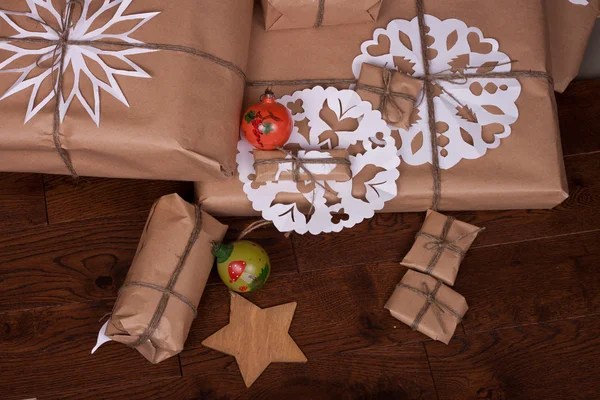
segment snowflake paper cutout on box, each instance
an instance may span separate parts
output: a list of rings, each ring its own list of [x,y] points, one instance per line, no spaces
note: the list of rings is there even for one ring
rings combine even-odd
[[[237,158],[239,177],[243,184],[243,189],[255,210],[260,211],[265,219],[270,220],[282,232],[294,231],[301,234],[307,233],[338,232],[373,216],[375,211],[382,209],[385,203],[397,195],[396,181],[399,176],[398,168],[400,160],[396,153],[395,142],[379,111],[373,110],[371,104],[362,100],[357,93],[351,90],[339,90],[332,88],[317,87],[296,92],[277,101],[295,111],[300,103],[301,111],[293,112],[294,129],[286,146],[306,150],[349,149],[353,179],[346,182],[318,181],[336,193],[335,202],[330,199],[331,194],[320,186],[309,182],[276,181],[259,184],[253,183],[254,167],[253,147],[243,138],[239,141]],[[283,204],[277,200],[278,194],[294,195],[299,201]],[[300,210],[299,203],[303,203],[305,209],[312,203],[314,207],[313,213],[307,217]],[[374,143],[372,137],[377,137],[380,144]],[[337,122],[332,123],[330,117]],[[342,213],[344,218],[339,218]]]
[[[501,140],[511,135],[511,124],[517,121],[519,114],[516,102],[521,92],[521,85],[516,78],[471,78],[462,82],[449,82],[438,80],[435,87],[436,131],[439,149],[440,168],[449,169],[464,159],[476,159],[482,157],[488,149],[499,147]],[[512,68],[510,56],[499,51],[498,41],[486,38],[479,29],[469,26],[457,19],[442,20],[427,14],[425,20],[428,30],[428,55],[431,74],[451,74],[481,72],[509,72]],[[409,20],[392,20],[385,29],[381,28],[374,31],[373,39],[361,44],[361,54],[353,60],[353,74],[358,78],[363,62],[389,68],[394,68],[417,77],[424,75],[418,19]],[[432,150],[429,135],[427,100],[419,99],[419,105],[412,119],[412,124],[408,130],[398,130],[403,142],[397,153],[410,165],[421,165],[432,161]],[[455,99],[442,91],[440,87],[452,95]],[[473,65],[480,68],[465,68]],[[389,48],[384,47],[389,42]]]
[[[13,85],[0,97],[0,101],[21,91],[32,88],[25,119],[25,124],[54,98],[58,80],[54,79],[55,88],[40,95],[40,89],[46,80],[51,81],[60,68],[60,63],[53,62],[61,57],[61,49],[51,42],[59,39],[59,33],[63,30],[62,21],[63,17],[53,4],[53,0],[26,0],[30,11],[23,12],[0,10],[0,21],[4,21],[18,33],[10,37],[17,39],[35,38],[49,40],[41,49],[22,48],[16,39],[13,44],[6,42],[0,42],[0,49],[14,54],[0,64],[0,72],[21,73]],[[60,119],[61,123],[73,101],[76,97],[96,124],[100,124],[100,88],[108,93],[125,105],[130,106],[115,77],[119,75],[142,78],[150,78],[149,74],[127,57],[134,55],[152,52],[157,50],[138,48],[128,48],[121,50],[103,50],[91,45],[82,45],[74,44],[66,46],[63,74],[71,67],[74,77],[73,87],[66,97],[64,92],[59,101]],[[85,0],[82,4],[80,18],[73,20],[73,24],[69,31],[69,40],[78,41],[105,41],[109,40],[134,44],[143,43],[129,36],[160,12],[153,12],[123,15],[133,0],[105,0],[98,10],[90,14],[90,6],[93,0]],[[93,90],[93,104],[91,105],[84,97],[80,87],[84,78],[90,80]],[[122,22],[140,20],[134,27],[123,33],[108,33],[113,26]],[[41,21],[41,31],[31,31],[19,25],[18,20],[27,20],[29,25],[35,21]],[[108,65],[102,57],[112,57],[127,65],[130,69],[114,68]],[[10,68],[10,64],[16,64],[18,60],[33,57],[33,61],[27,66]],[[106,78],[98,77],[90,68],[90,64],[101,68]],[[102,26],[92,28],[97,20],[103,18],[109,19]],[[47,16],[45,21],[40,14],[40,9]],[[37,65],[54,64],[42,69]],[[38,96],[40,101],[36,103]]]

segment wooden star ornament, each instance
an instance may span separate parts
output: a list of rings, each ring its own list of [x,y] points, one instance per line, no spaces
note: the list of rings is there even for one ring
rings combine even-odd
[[[295,302],[285,304],[265,309],[261,309],[241,296],[231,292],[230,323],[220,330],[203,341],[202,345],[235,357],[246,386],[250,387],[268,366],[272,362],[307,362],[306,357],[291,337],[288,332],[296,307]]]

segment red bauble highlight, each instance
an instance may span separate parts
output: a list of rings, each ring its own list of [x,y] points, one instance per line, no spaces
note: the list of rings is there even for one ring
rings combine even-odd
[[[278,147],[282,147],[288,140],[291,134],[293,126],[292,116],[287,108],[281,104],[277,103],[273,92],[267,89],[260,102],[250,107],[244,112],[241,125],[241,130],[245,137],[255,148],[263,150],[273,150]]]

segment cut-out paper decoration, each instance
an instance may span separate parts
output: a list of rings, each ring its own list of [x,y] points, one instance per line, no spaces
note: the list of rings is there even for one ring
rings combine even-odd
[[[62,73],[73,73],[73,86],[70,92],[63,89],[59,101],[60,121],[62,122],[73,100],[77,99],[95,123],[100,125],[100,89],[111,95],[125,105],[130,106],[115,77],[124,76],[142,78],[150,78],[149,74],[127,57],[134,55],[152,52],[157,50],[142,48],[126,48],[100,49],[101,42],[111,41],[140,44],[141,42],[131,37],[134,32],[160,12],[152,12],[133,14],[124,14],[133,0],[105,0],[101,7],[91,14],[90,10],[91,0],[72,2],[67,8],[67,12],[77,13],[78,17],[72,19],[72,26],[68,28],[64,26],[66,19],[55,7],[52,0],[26,0],[30,11],[23,12],[0,10],[0,18],[17,32],[12,38],[52,41],[37,49],[30,46],[17,45],[0,41],[0,50],[14,54],[0,63],[0,72],[20,74],[15,82],[0,98],[2,100],[24,90],[32,90],[26,112],[25,124],[55,97],[59,81],[56,77],[61,65],[60,60],[64,57]],[[122,22],[137,22],[133,27],[119,33],[113,33]],[[92,92],[86,100],[82,90],[83,85],[87,87],[91,83]],[[68,43],[64,46],[58,45],[65,31],[68,31]],[[35,26],[35,21],[39,22],[37,30],[29,30],[25,27]],[[99,27],[96,22],[105,18],[106,22]],[[96,42],[90,45],[80,42]],[[118,62],[122,67],[113,67]],[[27,65],[21,66],[25,60]]]
[[[303,363],[307,361],[306,357],[288,333],[296,307],[295,302],[285,304],[264,309],[258,307],[241,296],[231,292],[230,319],[229,324],[203,341],[202,346],[234,356],[238,365],[246,386],[250,387],[268,366],[273,362],[286,362]]]
[[[461,74],[477,73],[510,72],[514,66],[511,58],[500,50],[496,40],[485,37],[479,29],[467,26],[464,22],[456,19],[441,20],[431,15],[425,15],[425,21],[428,28],[428,56],[432,78],[435,84],[436,133],[439,147],[439,164],[441,169],[449,169],[464,159],[476,159],[482,157],[488,149],[499,147],[501,140],[511,135],[511,126],[518,118],[519,114],[516,102],[521,92],[521,85],[516,78],[470,77],[466,79]],[[361,44],[361,54],[353,60],[353,74],[358,78],[364,62],[384,67],[398,69],[416,77],[422,77],[424,73],[418,18],[409,21],[398,19],[390,22],[386,28],[375,29],[373,39]],[[402,144],[397,153],[410,165],[420,165],[432,162],[432,150],[429,136],[427,100],[418,99],[418,115],[412,118],[412,124],[408,130],[399,129]],[[451,80],[434,78],[440,76],[454,76]]]
[[[577,5],[585,5],[585,6],[589,5],[589,1],[587,0],[569,0],[569,2],[570,2]]]
[[[302,103],[301,110],[292,115],[295,125],[292,134],[285,148],[289,150],[310,150],[349,149],[349,156],[353,178],[345,182],[327,181],[309,182],[277,181],[260,184],[253,181],[255,174],[253,148],[245,139],[239,141],[237,158],[239,177],[243,184],[243,189],[255,210],[260,211],[264,219],[272,221],[278,230],[285,232],[294,231],[301,234],[308,232],[315,234],[326,232],[338,232],[373,216],[375,211],[381,210],[386,202],[396,196],[400,160],[396,153],[395,142],[386,123],[381,117],[381,113],[375,110],[354,91],[316,87],[295,92],[278,100],[283,104],[296,110],[299,99]],[[353,152],[349,148],[360,149]]]
[[[91,351],[91,354],[94,354],[97,349],[105,343],[113,340],[106,335],[106,331],[109,321],[106,321],[104,325],[101,328],[98,335],[96,344]]]

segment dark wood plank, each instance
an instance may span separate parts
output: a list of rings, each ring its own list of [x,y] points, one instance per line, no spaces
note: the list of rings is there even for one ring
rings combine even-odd
[[[259,306],[265,308],[293,301],[298,303],[294,319],[289,332],[309,359],[337,354],[341,352],[362,349],[377,345],[385,345],[423,341],[429,339],[418,332],[414,332],[390,316],[383,306],[406,269],[397,265],[383,266],[367,265],[295,274],[283,275],[272,277],[260,291],[244,296]],[[199,310],[198,317],[194,324],[185,349],[181,356],[184,365],[192,365],[206,361],[206,349],[201,347],[200,342],[227,324],[229,319],[229,295],[224,285],[215,285],[206,289]],[[208,358],[215,357],[214,351]]]
[[[368,398],[411,399],[435,399],[435,392],[431,378],[423,345],[419,343],[400,346],[385,347],[359,353],[341,354],[310,359],[306,364],[271,364],[250,389],[246,389],[233,358],[207,349],[202,349],[192,363],[186,364],[182,358],[183,376],[194,376],[200,379],[208,394],[214,394],[216,398],[281,399],[360,399]],[[402,362],[402,367],[398,368],[398,362]]]
[[[477,212],[451,212],[445,213],[476,225],[486,227],[486,231],[479,236],[474,244],[474,248],[509,242],[515,242],[596,229],[600,226],[600,173],[600,153],[567,157],[566,163],[570,192],[570,198],[552,210],[485,211]],[[370,220],[336,234],[310,235],[292,235],[300,271],[306,271],[365,263],[400,261],[409,249],[424,219],[424,213],[402,213],[398,214],[379,214]]]
[[[99,321],[102,316],[111,310],[112,306],[110,302],[95,302],[71,305],[55,308],[44,308],[20,312],[0,313],[0,369],[1,373],[0,390],[2,399],[48,398],[47,392],[59,393],[70,389],[82,391],[102,386],[138,382],[160,378],[180,376],[179,362],[177,356],[157,365],[152,365],[134,350],[117,343],[107,343],[92,356],[90,352],[96,341],[98,331],[102,325]]]
[[[0,231],[7,229],[21,229],[37,225],[43,225],[47,223],[45,206],[44,201],[44,190],[42,176],[37,174],[0,173]]]
[[[436,342],[425,343],[429,360],[440,399],[451,400],[485,399],[494,400],[506,399],[523,400],[537,399],[552,400],[577,399],[598,399],[598,383],[600,379],[600,316],[589,317],[562,321],[464,336],[454,338],[448,346]]]
[[[563,148],[565,155],[569,155],[592,152],[600,150],[600,140],[598,140],[598,132],[600,132],[600,103],[598,100],[598,93],[600,93],[600,79],[591,80],[577,81],[573,82],[563,94],[557,94],[557,101]]]
[[[506,245],[486,247],[472,250],[466,257],[460,270],[455,289],[467,299],[470,308],[462,322],[466,332],[484,331],[505,327],[515,326],[600,313],[600,231],[586,233],[570,235]]]
[[[436,397],[424,350],[423,344],[409,344],[403,346],[385,347],[363,352],[311,359],[307,364],[271,364],[252,387],[247,389],[244,385],[232,358],[206,349],[203,350],[204,361],[185,367],[183,378],[89,390],[84,393],[79,392],[62,393],[60,398],[77,400],[116,399],[140,400],[145,399],[175,399],[179,400],[198,399],[303,399],[425,399],[429,400]]]
[[[147,216],[144,212],[124,218],[110,220],[100,219],[39,227],[0,236],[0,311],[6,311],[36,307],[114,298],[125,277],[134,254]]]
[[[152,203],[164,194],[179,193],[185,200],[193,201],[193,184],[186,182],[140,180],[123,179],[83,178],[76,182],[69,176],[44,175],[49,224],[55,223],[76,220],[132,214],[138,212],[149,212]]]
[[[114,298],[126,275],[134,255],[147,215],[139,212],[131,215],[108,219],[104,218],[50,225],[6,234],[0,236],[0,312],[26,308]],[[250,237],[266,249],[272,260],[272,276],[297,272],[291,241],[271,227],[255,231]],[[240,230],[250,224],[250,219],[229,220],[232,225],[230,236],[233,241]],[[209,280],[209,284],[221,284],[218,275],[214,271]]]

